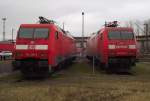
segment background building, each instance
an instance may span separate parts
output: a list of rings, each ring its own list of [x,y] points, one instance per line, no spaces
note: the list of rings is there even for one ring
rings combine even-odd
[[[77,53],[78,56],[81,56],[83,52],[83,56],[85,54],[85,50],[87,46],[87,41],[89,37],[82,37],[84,38],[80,37],[74,37],[76,41]]]

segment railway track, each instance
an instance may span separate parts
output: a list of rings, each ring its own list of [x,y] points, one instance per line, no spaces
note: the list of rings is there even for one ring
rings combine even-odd
[[[112,101],[112,99],[114,99],[113,101],[126,101],[130,100],[129,98],[133,97],[135,99],[141,99],[138,101],[150,101],[145,99],[148,95],[149,98],[150,86],[150,79],[149,81],[150,75],[150,69],[148,64],[140,63],[138,63],[136,67],[132,69],[134,69],[133,75],[108,74],[102,71],[95,70],[95,74],[92,73],[92,69],[91,65],[88,64],[86,60],[79,61],[77,60],[74,64],[65,69],[59,71],[55,73],[51,76],[44,80],[25,80],[21,78],[20,79],[21,73],[19,73],[11,72],[15,74],[6,76],[0,78],[0,101],[17,101],[15,100],[30,101],[36,100],[43,101],[50,101],[48,100],[57,101],[71,101],[72,99],[76,99],[72,101],[83,101],[83,99],[86,101],[99,101],[103,100],[108,101]]]

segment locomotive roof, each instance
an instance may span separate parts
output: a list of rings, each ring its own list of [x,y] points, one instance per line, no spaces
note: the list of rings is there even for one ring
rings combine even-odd
[[[54,24],[21,24],[21,27],[45,27],[56,26]]]
[[[112,31],[113,29],[113,31],[116,30],[118,31],[119,30],[132,31],[133,31],[133,28],[129,27],[105,27],[104,30]]]
[[[101,29],[97,32],[93,33],[91,36],[91,37],[95,37],[97,34],[98,32],[99,34],[99,31],[105,31],[103,30],[112,31],[129,31],[133,32],[133,28],[129,27],[105,27]]]
[[[35,27],[52,27],[57,29],[62,32],[69,37],[73,39],[74,39],[72,35],[67,31],[65,31],[56,25],[54,24],[21,24],[21,27],[28,27],[28,28],[32,27],[30,28]]]

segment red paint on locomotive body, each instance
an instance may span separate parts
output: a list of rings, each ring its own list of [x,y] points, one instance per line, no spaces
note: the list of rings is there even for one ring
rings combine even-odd
[[[16,43],[14,55],[15,59],[15,63],[21,70],[24,74],[28,74],[30,71],[29,69],[27,72],[27,68],[35,65],[39,66],[39,68],[45,68],[46,71],[50,71],[59,67],[57,66],[66,61],[72,61],[75,56],[76,47],[75,44],[75,39],[72,37],[66,34],[66,32],[61,29],[54,24],[22,24],[19,29],[18,34],[16,39]],[[27,67],[22,67],[25,65],[27,65]],[[30,65],[31,63],[35,63],[31,65]],[[41,75],[39,74],[37,73],[37,75]],[[40,70],[38,72],[42,70],[40,69]],[[31,76],[33,74],[32,72]]]
[[[12,42],[7,41],[9,42],[5,41],[7,42],[0,42],[0,51],[8,51],[13,52],[14,50],[14,46],[15,42],[10,41]]]
[[[127,64],[128,68],[129,67],[135,63],[137,56],[137,46],[135,36],[132,28],[120,27],[105,27],[103,28],[91,37],[90,38],[87,43],[87,56],[88,58],[92,58],[94,56],[96,61],[100,62],[100,64],[102,64],[106,67],[108,68],[108,65],[113,64],[119,65],[123,65]]]

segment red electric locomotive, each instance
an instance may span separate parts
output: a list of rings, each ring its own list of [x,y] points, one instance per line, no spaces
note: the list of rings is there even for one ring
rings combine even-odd
[[[20,26],[16,40],[15,50],[14,55],[15,59],[14,63],[15,67],[19,68],[22,73],[26,76],[32,77],[33,76],[44,76],[51,72],[57,68],[61,67],[59,66],[67,62],[71,62],[75,57],[75,53],[76,49],[75,40],[72,36],[67,34],[67,32],[63,30],[54,23],[54,21],[41,17],[39,17],[40,21],[39,19],[40,24],[23,24]]]
[[[113,71],[126,72],[130,69],[133,64],[134,66],[137,58],[137,48],[135,36],[132,28],[122,27],[116,27],[118,26],[117,21],[112,22],[114,23],[105,24],[105,27],[100,30],[96,33],[91,36],[87,43],[87,56],[90,60],[91,59],[94,57],[94,59],[96,62],[101,64],[101,67],[105,68],[106,70]]]

